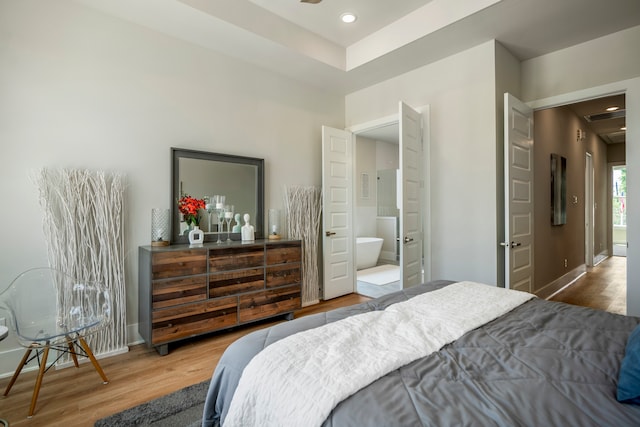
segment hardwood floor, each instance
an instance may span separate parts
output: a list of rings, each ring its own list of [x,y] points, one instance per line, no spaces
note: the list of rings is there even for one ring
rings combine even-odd
[[[99,360],[111,383],[104,385],[90,363],[82,363],[80,368],[52,369],[45,374],[34,416],[30,419],[26,418],[37,372],[22,373],[7,397],[0,396],[0,417],[9,421],[11,426],[93,426],[96,420],[210,378],[219,359],[227,346],[240,337],[252,331],[285,321],[281,319],[235,329],[231,331],[191,340],[170,346],[170,353],[165,356],[159,356],[156,351],[143,345],[131,346],[129,353]],[[370,298],[356,294],[352,294],[305,308],[296,313],[296,318],[366,301]],[[4,391],[10,379],[5,378],[0,381],[0,390]]]
[[[587,273],[580,278],[570,287],[553,296],[550,300],[562,302],[599,309],[620,314],[626,314],[626,257],[613,256],[608,258],[594,267],[589,269]]]

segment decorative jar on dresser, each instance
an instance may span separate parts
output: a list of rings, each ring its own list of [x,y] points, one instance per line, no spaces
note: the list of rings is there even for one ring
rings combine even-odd
[[[159,354],[167,355],[169,343],[204,334],[272,317],[286,315],[288,319],[293,318],[293,312],[301,308],[301,240],[283,240],[279,241],[258,240],[254,242],[206,243],[200,248],[191,248],[187,245],[175,245],[163,247],[139,246],[139,296],[138,300],[139,332],[148,345],[155,347]]]

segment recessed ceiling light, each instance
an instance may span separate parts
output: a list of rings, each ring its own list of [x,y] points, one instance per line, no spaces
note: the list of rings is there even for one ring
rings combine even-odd
[[[606,108],[607,109],[605,110],[610,112],[618,110],[620,108],[617,106],[613,106]]]
[[[341,21],[345,23],[352,23],[356,21],[357,20],[357,16],[355,14],[348,12],[347,13],[343,13],[340,17]]]

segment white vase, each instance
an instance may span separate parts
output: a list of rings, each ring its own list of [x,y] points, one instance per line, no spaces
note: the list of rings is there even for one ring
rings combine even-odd
[[[197,225],[193,227],[193,229],[189,231],[188,237],[190,245],[190,247],[202,247],[203,245],[204,237],[204,233]]]

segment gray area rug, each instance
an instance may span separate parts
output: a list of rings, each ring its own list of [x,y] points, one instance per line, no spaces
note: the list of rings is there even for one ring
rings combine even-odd
[[[137,426],[170,427],[181,426],[195,427],[201,425],[203,408],[210,381],[209,380],[189,386],[175,392],[99,420],[95,423],[95,427],[118,426]]]

